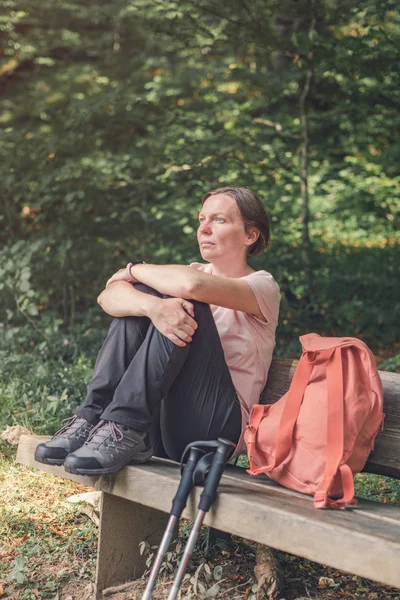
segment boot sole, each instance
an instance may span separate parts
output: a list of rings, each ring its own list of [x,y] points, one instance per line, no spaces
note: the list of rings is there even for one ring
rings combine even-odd
[[[39,459],[35,457],[35,461],[41,463],[50,465],[55,466],[61,466],[64,464],[65,460],[65,458],[63,459],[53,459],[41,458]]]
[[[112,474],[117,472],[121,470],[126,466],[133,464],[141,464],[147,462],[153,455],[153,449],[147,453],[140,457],[130,459],[109,467],[95,469],[75,468],[64,465],[64,468],[66,472],[77,475],[85,475],[89,476],[94,475],[101,475]]]

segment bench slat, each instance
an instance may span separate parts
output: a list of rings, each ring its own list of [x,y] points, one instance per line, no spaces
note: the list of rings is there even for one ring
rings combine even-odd
[[[379,371],[384,393],[384,401],[385,423],[384,430],[379,432],[376,441],[374,450],[370,455],[363,471],[384,475],[395,478],[400,480],[400,374]],[[272,404],[285,394],[289,389],[298,361],[291,359],[281,359],[277,358],[272,361],[267,383],[259,402],[265,404]]]
[[[228,466],[220,484],[217,502],[206,517],[205,524],[227,532],[355,574],[400,588],[400,508],[362,500],[357,508],[343,511],[319,511],[314,509],[311,498],[278,486],[266,478],[251,478],[243,470]],[[19,462],[92,486],[112,494],[169,513],[172,500],[176,492],[180,475],[178,465],[171,461],[155,458],[145,464],[127,467],[115,475],[95,478],[72,476],[59,467],[53,467],[34,462],[33,454],[36,444],[49,438],[35,436],[23,436],[20,442],[17,458]],[[194,518],[201,490],[195,489],[192,493],[183,517]]]

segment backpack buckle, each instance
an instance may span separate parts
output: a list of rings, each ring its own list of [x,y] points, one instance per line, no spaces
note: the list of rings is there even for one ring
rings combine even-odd
[[[247,445],[251,444],[255,444],[257,430],[255,428],[252,424],[249,424],[246,429],[246,443]]]
[[[323,508],[327,507],[328,503],[328,497],[327,492],[323,491],[316,491],[314,495],[314,507],[317,508]]]

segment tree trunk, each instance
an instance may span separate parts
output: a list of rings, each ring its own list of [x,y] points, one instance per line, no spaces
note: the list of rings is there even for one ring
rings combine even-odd
[[[300,99],[300,117],[302,129],[301,164],[301,188],[302,210],[302,251],[306,282],[306,299],[310,302],[313,296],[312,250],[309,232],[309,223],[310,219],[308,185],[308,167],[309,161],[308,157],[309,149],[309,138],[307,108],[307,98],[310,90],[310,86],[312,78],[312,71],[309,69],[306,74],[304,86]]]
[[[257,600],[276,600],[280,597],[280,593],[282,577],[276,551],[269,547],[261,544],[257,544],[256,551],[256,564],[254,571],[258,585],[256,596]]]

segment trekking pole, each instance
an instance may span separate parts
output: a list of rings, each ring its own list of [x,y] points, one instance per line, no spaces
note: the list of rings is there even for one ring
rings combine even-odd
[[[235,444],[226,439],[218,438],[218,447],[215,453],[211,466],[198,506],[198,513],[194,522],[193,527],[184,550],[182,558],[169,595],[168,600],[176,600],[188,564],[197,541],[198,536],[205,516],[216,498],[218,485],[220,480],[230,451],[235,448]]]
[[[208,469],[210,465],[209,455],[205,453],[204,448],[211,448],[214,450],[218,447],[217,442],[204,441],[200,441],[189,444],[185,449],[182,455],[182,463],[188,451],[190,451],[189,457],[183,471],[180,483],[176,494],[173,500],[169,520],[163,537],[161,542],[144,592],[142,596],[142,600],[150,600],[155,586],[159,571],[161,567],[164,557],[173,538],[175,527],[186,505],[189,494],[194,484],[198,484],[203,483]],[[200,463],[202,463],[201,468],[196,470]],[[203,455],[202,459],[200,460],[201,455]]]

